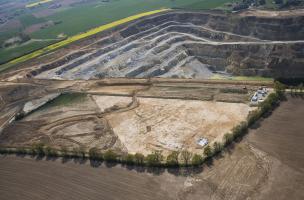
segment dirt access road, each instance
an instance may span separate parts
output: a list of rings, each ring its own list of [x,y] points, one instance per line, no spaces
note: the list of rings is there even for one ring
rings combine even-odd
[[[301,118],[304,114],[304,100],[300,98],[289,98],[288,101],[282,103],[270,117],[261,122],[260,127],[250,131],[249,135],[219,158],[215,159],[211,166],[204,166],[202,173],[189,176],[176,176],[167,172],[161,173],[157,175],[146,172],[139,172],[116,166],[111,168],[103,166],[96,168],[90,167],[88,162],[82,165],[69,162],[63,164],[59,161],[37,161],[33,159],[10,156],[0,158],[0,192],[2,200],[11,199],[105,199],[167,199],[243,199],[304,199],[304,176],[303,165],[304,149],[303,145],[304,139],[303,131],[304,127]]]

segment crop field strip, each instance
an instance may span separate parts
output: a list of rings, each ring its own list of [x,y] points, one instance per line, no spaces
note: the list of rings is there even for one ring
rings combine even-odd
[[[30,8],[41,5],[42,4],[49,3],[47,2],[51,2],[54,0],[41,0],[43,1],[36,2],[26,5],[26,8]]]

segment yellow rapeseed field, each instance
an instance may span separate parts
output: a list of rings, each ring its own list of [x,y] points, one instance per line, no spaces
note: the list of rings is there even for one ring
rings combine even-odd
[[[15,64],[26,61],[33,58],[37,57],[41,55],[59,48],[69,44],[71,43],[82,39],[93,35],[109,29],[125,23],[138,19],[142,17],[147,16],[166,11],[171,10],[169,9],[158,9],[160,10],[155,10],[138,14],[121,19],[104,25],[98,27],[90,30],[84,33],[78,34],[74,36],[72,36],[64,40],[54,44],[48,46],[42,49],[38,50],[26,55],[22,56],[11,61],[4,65],[6,65],[7,66],[0,67],[0,71],[1,71]]]
[[[42,4],[53,1],[54,0],[44,0],[37,2],[26,5],[26,8],[29,8],[37,6],[41,4]]]

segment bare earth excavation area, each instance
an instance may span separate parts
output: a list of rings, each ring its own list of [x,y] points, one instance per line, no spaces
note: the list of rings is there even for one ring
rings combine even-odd
[[[28,146],[40,142],[56,148],[66,147],[71,149],[75,147],[80,147],[88,150],[94,147],[103,150],[111,149],[123,153],[141,153],[145,155],[149,154],[156,150],[161,150],[165,156],[172,151],[188,150],[193,153],[203,154],[204,145],[200,145],[198,141],[204,138],[210,143],[216,142],[222,142],[224,135],[241,122],[245,120],[250,111],[255,110],[255,107],[250,107],[249,102],[250,97],[258,86],[248,85],[245,90],[243,85],[226,84],[222,85],[216,82],[207,84],[191,83],[168,81],[160,79],[160,83],[154,83],[159,79],[152,79],[148,86],[138,83],[125,87],[122,79],[118,80],[122,86],[104,86],[100,87],[103,83],[99,81],[78,82],[66,81],[66,88],[69,84],[73,84],[64,90],[76,92],[59,95],[50,91],[48,96],[27,102],[22,111],[28,113],[24,118],[5,126],[0,137],[0,144],[13,147]],[[47,81],[56,87],[63,81]],[[37,107],[51,98],[55,98],[41,107]],[[42,85],[44,81],[41,80],[36,82]],[[86,92],[83,91],[86,86]]]
[[[223,135],[246,118],[251,109],[248,105],[232,103],[210,102],[206,102],[191,100],[160,99],[140,98],[139,100],[140,106],[133,110],[117,114],[111,114],[108,118],[113,130],[129,152],[133,153],[140,152],[147,154],[151,152],[151,149],[157,150],[170,151],[174,150],[179,151],[186,149],[195,153],[203,153],[203,147],[196,143],[201,138],[206,138],[210,141],[222,141]]]

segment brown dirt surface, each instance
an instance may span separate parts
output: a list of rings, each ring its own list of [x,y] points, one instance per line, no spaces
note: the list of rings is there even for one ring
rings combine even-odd
[[[203,148],[196,143],[201,138],[207,138],[209,142],[216,141],[221,141],[225,133],[229,132],[232,128],[245,119],[249,112],[254,109],[247,104],[177,99],[153,98],[138,98],[134,99],[128,96],[118,96],[88,95],[79,101],[65,104],[54,105],[50,103],[30,114],[21,120],[13,123],[4,129],[0,137],[0,144],[7,146],[31,145],[31,144],[39,141],[55,147],[65,146],[70,148],[79,145],[87,149],[94,147],[105,149],[117,147],[119,151],[127,151],[133,153],[139,153],[147,154],[154,150],[163,150],[164,155],[173,150],[179,150],[186,149],[192,152],[203,153]],[[151,131],[147,132],[147,127],[151,127]]]
[[[303,132],[304,100],[299,96],[293,98],[289,97],[267,118],[258,123],[241,142],[230,148],[221,156],[204,166],[202,171],[188,176],[178,176],[176,171],[165,170],[165,172],[153,174],[147,171],[143,172],[131,171],[121,167],[106,168],[108,167],[91,168],[88,163],[82,165],[69,162],[61,164],[59,159],[55,161],[35,160],[29,157],[24,158],[8,156],[0,158],[0,199],[118,199],[176,199],[180,200],[203,199],[233,199],[237,200],[250,199],[297,199],[304,199],[304,193]],[[109,122],[107,117],[134,113],[143,116],[139,109],[152,114],[139,117],[139,121],[148,122],[153,122],[153,113],[149,111],[160,107],[167,112],[154,112],[170,122],[170,117],[165,117],[171,112],[172,116],[183,117],[183,113],[179,114],[176,110],[181,111],[190,106],[189,102],[194,102],[214,104],[228,104],[219,102],[205,102],[196,100],[149,98],[138,97],[136,102],[128,108],[120,109],[105,117],[101,115],[99,107],[103,108],[117,104],[122,107],[132,98],[128,95],[124,97],[120,95],[117,101],[109,97],[96,101],[96,96],[90,97],[87,102],[82,102],[64,108],[54,107],[49,110],[40,110],[9,127],[10,131],[1,135],[0,141],[5,143],[19,141],[19,143],[25,143],[42,136],[36,130],[44,130],[60,145],[88,144],[97,145],[108,148],[107,144],[113,145],[112,147],[126,148],[117,136],[113,134],[112,129],[107,129]],[[6,101],[1,109],[1,120],[5,121],[9,115],[25,102],[56,90],[77,91],[86,91],[103,87],[116,85],[113,93],[124,94],[131,92],[130,88],[119,89],[119,85],[125,83],[121,80],[112,82],[108,80],[96,81],[42,81],[36,80],[30,83],[3,83],[0,92]],[[164,94],[180,91],[174,82],[154,86],[164,88],[162,92],[171,87]],[[187,90],[192,90],[199,85],[206,86],[202,83],[194,83],[180,82],[189,88],[181,93],[188,94]],[[139,82],[146,84],[145,80],[128,80],[130,84],[140,86]],[[196,122],[193,114],[184,120],[190,124]],[[154,89],[140,92],[151,95]],[[95,134],[102,132],[106,128],[108,134]],[[160,101],[156,106],[150,102]],[[162,101],[168,101],[166,105],[162,106]],[[171,105],[179,108],[169,109]],[[234,87],[226,83],[225,87]],[[127,102],[123,102],[123,98],[128,98]],[[145,104],[144,108],[140,108],[140,104]],[[216,110],[215,106],[206,106],[211,108]],[[199,113],[195,110],[188,113]],[[185,101],[185,105],[178,104]],[[228,103],[235,105],[240,104]]]
[[[268,178],[269,182],[264,186],[260,195],[259,199],[304,199],[304,131],[303,133],[304,127],[303,119],[304,113],[304,101],[303,97],[289,97],[287,101],[281,103],[280,107],[276,109],[270,117],[261,122],[260,127],[255,130],[251,130],[248,139],[249,144],[263,151],[272,157],[272,168]]]
[[[12,199],[81,199],[155,199],[195,200],[199,199],[230,200],[256,199],[261,200],[275,199],[282,200],[288,199],[297,200],[303,199],[304,195],[303,150],[303,124],[300,117],[304,115],[303,100],[299,98],[288,98],[288,101],[282,103],[280,107],[276,109],[270,117],[262,121],[256,130],[250,130],[249,135],[240,142],[230,148],[223,154],[194,174],[186,176],[177,176],[179,171],[171,169],[150,173],[154,170],[135,170],[131,167],[127,169],[119,166],[113,167],[106,165],[96,168],[90,167],[88,163],[84,164],[76,164],[70,161],[63,164],[58,161],[35,160],[27,157],[23,158],[12,156],[0,157],[0,187],[1,199],[5,200]]]
[[[304,113],[304,101],[301,97],[293,98],[289,97],[287,102],[282,102],[280,107],[275,111],[271,117],[264,120],[259,128],[251,131],[251,134],[249,134],[249,140],[251,144],[259,148],[282,161],[286,164],[299,169],[304,169],[304,144],[304,125],[303,121]],[[292,154],[294,156],[289,156]]]
[[[67,199],[71,200],[88,199],[92,200],[96,199],[116,200],[120,199],[129,200],[139,199],[152,200],[165,200],[176,199],[178,188],[183,188],[183,181],[187,178],[181,177],[177,177],[167,173],[160,176],[153,176],[150,174],[131,171],[119,167],[107,168],[108,167],[92,168],[89,164],[82,165],[78,165],[71,162],[63,164],[58,161],[36,161],[32,159],[11,157],[0,157],[0,191],[2,200],[15,199],[31,200],[34,199]]]
[[[109,121],[114,132],[125,146],[130,153],[139,153],[147,154],[154,150],[162,150],[165,156],[169,151],[186,149],[195,153],[203,153],[203,148],[196,143],[201,138],[207,138],[210,143],[214,141],[222,141],[223,135],[228,132],[247,117],[249,111],[254,109],[245,104],[229,103],[206,101],[153,98],[138,98],[139,106],[129,111],[111,114],[106,117]],[[110,99],[100,95],[99,101]],[[147,131],[147,127],[151,127],[151,131]]]
[[[95,102],[90,96],[85,96],[78,100],[74,100],[74,102],[63,105],[56,105],[51,106],[48,104],[22,119],[13,123],[9,126],[5,127],[2,134],[0,134],[0,144],[7,146],[29,146],[37,142],[42,142],[48,145],[58,148],[64,146],[69,148],[81,146],[88,149],[92,147],[97,147],[101,149],[105,149],[119,147],[119,150],[123,150],[117,138],[109,127],[106,120],[98,117],[100,111]]]
[[[201,152],[202,148],[197,146],[196,141],[202,137],[206,137],[210,141],[221,140],[223,135],[239,122],[244,120],[249,110],[248,97],[256,87],[256,83],[247,86],[247,91],[243,90],[244,83],[236,82],[222,82],[223,86],[216,81],[206,81],[159,79],[133,79],[120,78],[116,79],[62,81],[56,80],[21,80],[15,83],[11,82],[3,82],[3,87],[0,87],[2,113],[0,117],[1,127],[5,127],[0,136],[2,145],[9,146],[31,145],[32,143],[40,141],[57,148],[62,146],[73,147],[81,145],[85,148],[96,147],[105,150],[109,148],[115,148],[123,152],[127,151],[126,145],[133,146],[125,141],[121,143],[121,139],[127,138],[125,132],[120,130],[125,126],[116,122],[128,124],[128,120],[133,120],[129,127],[132,133],[136,133],[134,144],[139,142],[141,135],[137,133],[152,126],[152,134],[146,134],[141,138],[146,138],[147,152],[160,148],[167,152],[173,150],[177,144],[179,149],[195,146],[191,149]],[[8,120],[24,106],[43,98],[48,94],[64,92],[88,93],[83,101],[70,103],[66,102],[62,105],[46,106],[32,112],[21,120],[8,125]],[[227,103],[213,102],[222,93],[226,95],[224,99]],[[200,113],[191,119],[183,113],[189,112],[194,113],[198,108]],[[209,121],[204,113],[209,113],[212,118],[217,120]],[[155,127],[161,127],[161,134],[157,136]],[[129,152],[138,152],[135,145]],[[138,101],[134,101],[132,97],[136,92]],[[237,98],[239,103],[228,103]],[[217,128],[211,123],[221,124]],[[223,93],[222,89],[230,89]],[[109,114],[114,117],[106,118]],[[160,112],[159,116],[153,114]],[[171,119],[163,122],[165,118]],[[176,135],[176,140],[171,141]],[[162,141],[161,137],[167,138]],[[175,110],[181,111],[174,113]],[[237,92],[228,92],[232,90]],[[241,90],[241,94],[237,93]]]

